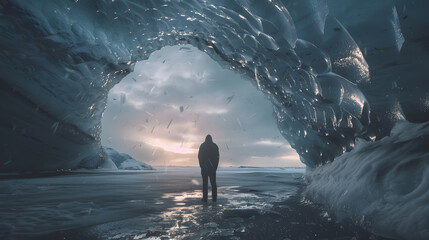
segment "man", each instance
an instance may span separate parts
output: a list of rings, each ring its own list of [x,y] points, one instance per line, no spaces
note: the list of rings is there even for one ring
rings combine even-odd
[[[198,155],[199,163],[201,169],[201,173],[203,182],[203,197],[202,201],[207,203],[208,193],[208,179],[209,177],[212,189],[212,201],[215,202],[217,201],[217,194],[216,175],[216,171],[218,166],[219,160],[219,150],[217,145],[213,141],[211,135],[207,135],[204,143],[201,144]]]

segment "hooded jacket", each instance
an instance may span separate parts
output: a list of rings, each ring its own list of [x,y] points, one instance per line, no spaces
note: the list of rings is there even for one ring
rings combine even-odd
[[[198,157],[199,161],[200,168],[203,170],[210,171],[216,171],[218,166],[219,160],[219,151],[218,147],[213,141],[211,136],[207,135],[204,143],[202,143],[199,149]]]

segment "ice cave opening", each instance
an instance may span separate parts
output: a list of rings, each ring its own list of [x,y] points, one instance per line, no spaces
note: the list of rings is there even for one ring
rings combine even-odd
[[[228,69],[223,68],[202,51],[190,45],[167,46],[152,53],[148,59],[136,63],[133,72],[129,74],[110,90],[102,120],[101,145],[110,152],[114,150],[129,154],[134,158],[154,166],[198,166],[197,155],[199,145],[208,133],[212,135],[219,146],[221,154],[220,166],[285,167],[304,167],[296,153],[279,133],[273,113],[272,103],[250,81]]]
[[[222,66],[246,75],[272,103],[279,131],[308,167],[314,171],[308,174],[307,197],[319,202],[382,235],[405,239],[429,239],[429,218],[429,179],[428,144],[429,128],[429,89],[427,68],[429,61],[429,19],[427,15],[429,1],[393,1],[289,0],[245,0],[208,2],[195,0],[169,1],[96,0],[92,1],[34,1],[0,1],[0,62],[1,133],[0,160],[2,173],[55,171],[59,169],[97,168],[105,162],[106,154],[100,143],[101,121],[110,89],[132,71],[136,62],[148,58],[151,53],[165,46],[181,44],[189,44],[205,52]]]

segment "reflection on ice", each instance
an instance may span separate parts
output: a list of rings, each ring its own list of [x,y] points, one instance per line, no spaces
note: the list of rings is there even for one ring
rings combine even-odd
[[[233,237],[235,232],[245,233],[246,226],[239,226],[244,223],[244,218],[254,217],[254,215],[263,214],[263,210],[267,210],[273,206],[269,202],[274,200],[273,196],[268,195],[262,196],[252,193],[240,192],[239,186],[228,186],[224,187],[219,187],[219,199],[218,203],[201,204],[202,195],[200,190],[196,190],[191,192],[173,193],[167,193],[160,197],[175,204],[172,207],[168,208],[154,218],[165,224],[169,222],[169,227],[166,226],[162,229],[158,229],[162,234],[161,239],[164,237],[170,239],[204,238]],[[222,218],[222,223],[215,222]],[[221,228],[224,226],[229,226],[229,228]],[[230,228],[233,226],[237,228]]]
[[[330,218],[320,209],[309,202],[303,202],[296,192],[301,185],[303,169],[281,168],[220,168],[218,174],[218,203],[202,203],[201,186],[193,184],[191,180],[200,178],[199,168],[167,168],[163,170],[143,171],[133,173],[127,172],[85,173],[45,178],[15,179],[4,179],[0,181],[0,204],[2,211],[0,218],[0,238],[5,239],[21,238],[85,240],[90,239],[247,239],[262,239],[266,238],[277,239],[312,239],[316,235],[328,239],[368,239],[371,235],[358,228],[341,224]],[[11,195],[15,201],[9,201]]]

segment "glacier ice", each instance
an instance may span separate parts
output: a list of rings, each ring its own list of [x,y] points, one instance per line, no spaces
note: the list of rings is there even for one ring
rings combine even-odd
[[[96,168],[109,158],[100,144],[101,118],[106,105],[108,91],[132,70],[136,61],[147,59],[151,53],[167,45],[190,44],[205,52],[225,67],[241,73],[272,101],[280,132],[297,152],[310,169],[330,162],[354,148],[356,137],[370,142],[388,136],[396,122],[406,120],[415,123],[422,123],[429,120],[429,90],[427,66],[429,62],[429,19],[426,12],[429,6],[428,1],[352,0],[223,0],[215,2],[192,0],[170,1],[97,0],[91,1],[6,0],[0,2],[0,92],[1,172],[50,171],[58,169]],[[365,177],[373,177],[369,171]],[[428,226],[419,225],[421,230]]]
[[[352,151],[345,153],[330,163],[316,169],[307,175],[308,185],[305,191],[307,196],[326,205],[341,217],[351,217],[356,222],[363,225],[381,235],[394,238],[405,239],[429,239],[429,210],[428,206],[429,200],[429,153],[427,148],[429,144],[429,122],[416,124],[402,121],[397,123],[393,129],[391,135],[375,142],[360,140]]]
[[[205,52],[224,66],[239,71],[264,92],[273,103],[280,131],[309,167],[314,167],[329,161],[353,148],[355,137],[380,139],[388,134],[396,121],[403,118],[417,123],[429,119],[427,86],[422,81],[427,75],[423,68],[427,60],[427,40],[424,29],[429,23],[423,18],[425,2],[389,1],[350,1],[346,3],[332,0],[280,1],[220,1],[216,5],[205,1],[160,1],[139,3],[132,1],[100,1],[90,3],[79,1],[72,2],[64,1],[5,1],[1,3],[2,14],[1,25],[3,32],[0,42],[2,49],[2,109],[6,117],[2,118],[3,155],[6,163],[0,171],[54,170],[60,168],[97,167],[107,158],[99,143],[100,121],[106,105],[107,91],[132,70],[136,61],[146,59],[153,52],[166,45],[191,44]],[[399,88],[390,89],[393,81]],[[126,102],[125,92],[119,101]]]

